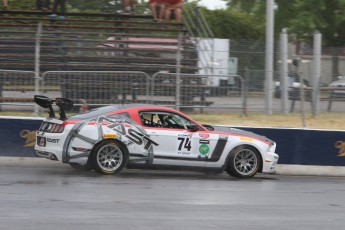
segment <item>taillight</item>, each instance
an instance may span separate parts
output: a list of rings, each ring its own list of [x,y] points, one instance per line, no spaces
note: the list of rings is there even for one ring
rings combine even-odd
[[[64,125],[62,124],[51,123],[47,122],[43,122],[39,130],[39,131],[53,133],[62,133],[64,130]]]

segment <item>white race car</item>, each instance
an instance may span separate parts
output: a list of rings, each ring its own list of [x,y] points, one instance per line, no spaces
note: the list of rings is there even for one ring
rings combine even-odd
[[[33,100],[42,107],[49,109],[49,117],[42,122],[41,126],[37,132],[35,149],[38,156],[70,164],[73,168],[91,170],[106,174],[115,174],[126,168],[138,167],[143,168],[161,167],[197,169],[225,171],[232,176],[243,178],[252,177],[257,173],[274,173],[279,156],[275,153],[276,143],[268,138],[249,132],[231,128],[228,132],[215,131],[213,127],[200,124],[181,112],[170,108],[151,105],[138,105],[130,104],[105,106],[66,118],[65,110],[71,109],[73,105],[71,100],[63,98],[50,99],[44,96],[36,95]],[[53,103],[60,108],[60,117],[56,118],[53,109]]]
[[[338,76],[338,80],[334,81],[329,84],[330,88],[331,87],[335,89],[331,92],[331,96],[334,97],[340,97],[344,98],[345,96],[345,76]]]

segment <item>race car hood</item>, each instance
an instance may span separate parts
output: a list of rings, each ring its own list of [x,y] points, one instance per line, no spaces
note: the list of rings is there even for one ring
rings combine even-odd
[[[274,142],[274,141],[264,136],[256,134],[252,132],[239,129],[226,127],[220,127],[214,126],[214,131],[219,132],[227,133],[235,135],[239,135],[249,137],[266,142],[270,143],[268,144],[273,144]]]

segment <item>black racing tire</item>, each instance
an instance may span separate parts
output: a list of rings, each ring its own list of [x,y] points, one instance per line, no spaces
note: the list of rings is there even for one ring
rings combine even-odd
[[[239,146],[233,149],[229,154],[226,171],[230,175],[234,177],[241,178],[249,178],[255,176],[259,169],[261,164],[261,157],[258,151],[254,148],[253,147],[244,145],[245,146]]]
[[[92,164],[95,171],[102,174],[116,174],[120,172],[123,168],[127,166],[129,155],[127,150],[116,141],[112,140],[107,140],[96,146],[92,151]]]
[[[69,163],[70,166],[74,169],[80,171],[91,171],[93,169],[92,165],[88,163],[85,165],[81,165],[77,163]]]

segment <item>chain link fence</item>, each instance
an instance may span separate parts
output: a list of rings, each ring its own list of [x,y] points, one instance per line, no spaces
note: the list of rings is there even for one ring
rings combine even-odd
[[[1,70],[0,73],[0,111],[6,110],[10,110],[18,106],[23,107],[28,107],[26,106],[32,107],[33,99],[35,92],[35,72],[29,71],[19,71],[5,70]]]

